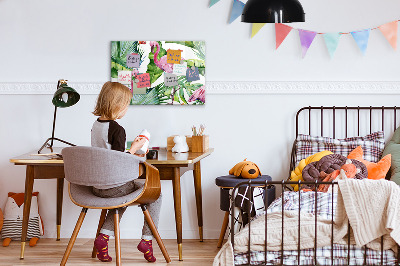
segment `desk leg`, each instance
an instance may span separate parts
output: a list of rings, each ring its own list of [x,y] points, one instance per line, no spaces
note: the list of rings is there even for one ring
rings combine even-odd
[[[173,182],[174,207],[175,211],[176,228],[177,234],[178,251],[179,255],[179,261],[182,261],[182,221],[181,200],[181,196],[180,175],[180,169],[179,167],[175,167],[173,168],[174,172],[174,176],[172,180]]]
[[[64,182],[64,178],[58,178],[57,181],[57,222],[57,241],[60,241],[60,234],[61,224],[62,212],[63,194]]]
[[[202,206],[202,199],[201,180],[201,174],[200,161],[196,163],[195,162],[193,171],[194,181],[195,192],[198,222],[199,230],[200,242],[203,242],[203,225]]]
[[[34,166],[28,165],[27,166],[26,171],[25,190],[24,199],[23,220],[22,224],[21,243],[21,250],[20,259],[24,259],[24,254],[26,242],[26,240],[28,228],[29,217],[31,204],[32,195],[34,180]]]

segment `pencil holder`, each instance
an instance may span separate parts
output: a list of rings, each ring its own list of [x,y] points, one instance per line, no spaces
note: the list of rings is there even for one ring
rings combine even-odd
[[[209,148],[209,136],[207,135],[204,135],[200,136],[192,136],[192,147],[191,151],[194,152],[204,152],[208,150]]]

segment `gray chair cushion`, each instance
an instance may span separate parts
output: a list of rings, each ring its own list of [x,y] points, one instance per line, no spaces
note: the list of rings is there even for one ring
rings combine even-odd
[[[70,183],[70,195],[73,200],[78,204],[84,206],[103,208],[108,207],[117,206],[131,201],[137,197],[143,190],[144,186],[141,188],[125,196],[112,198],[102,198],[97,196],[92,193],[92,187],[88,186],[79,185]],[[135,183],[138,182],[145,182],[145,180],[136,180]]]
[[[138,178],[139,172],[139,163],[144,161],[145,159],[134,155],[118,151],[110,150],[104,148],[75,146],[62,149],[62,153],[64,164],[65,179],[72,183],[85,186],[93,186],[99,188],[114,187],[122,185],[134,179]]]

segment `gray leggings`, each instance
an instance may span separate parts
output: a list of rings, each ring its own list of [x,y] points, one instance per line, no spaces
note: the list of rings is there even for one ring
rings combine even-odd
[[[144,186],[144,182],[139,182],[134,180],[122,185],[117,187],[106,189],[98,189],[93,187],[93,194],[99,197],[106,198],[121,197],[129,194],[137,190],[142,188]],[[159,218],[162,201],[162,195],[160,194],[159,198],[154,202],[150,204],[145,204],[153,220],[156,227],[158,228]],[[104,223],[100,232],[101,233],[111,236],[114,236],[114,221],[113,216],[115,213],[115,209],[110,209],[112,210],[108,210],[106,218]],[[149,226],[145,220],[142,232],[142,239],[151,240],[153,236]],[[127,207],[118,208],[118,210],[120,219],[121,219]]]

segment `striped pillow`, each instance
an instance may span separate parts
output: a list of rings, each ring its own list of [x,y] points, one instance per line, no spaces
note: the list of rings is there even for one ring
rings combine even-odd
[[[378,131],[362,137],[354,137],[342,139],[335,139],[327,137],[314,136],[299,134],[296,140],[295,149],[295,160],[296,166],[303,159],[320,151],[327,150],[337,154],[340,154],[347,157],[350,152],[358,146],[361,146],[364,152],[364,159],[371,162],[378,162],[381,158],[385,143],[384,142],[384,135],[383,131]]]

